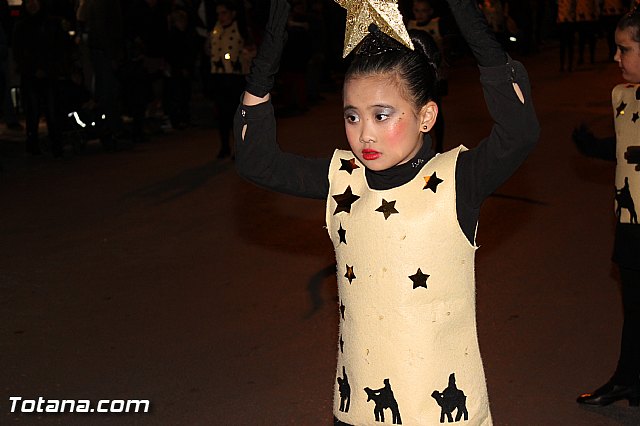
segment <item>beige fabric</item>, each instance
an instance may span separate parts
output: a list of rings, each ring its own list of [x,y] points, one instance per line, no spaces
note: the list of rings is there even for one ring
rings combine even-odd
[[[400,187],[382,191],[369,189],[362,166],[350,151],[335,151],[329,171],[330,188],[326,213],[327,230],[335,247],[340,304],[345,309],[340,318],[340,336],[334,406],[334,415],[341,421],[354,425],[379,425],[374,416],[375,401],[367,401],[366,389],[383,389],[387,378],[404,425],[434,425],[440,423],[442,411],[432,393],[444,391],[453,372],[458,391],[452,389],[444,394],[464,392],[462,399],[468,413],[465,425],[492,425],[485,380],[476,333],[474,263],[475,250],[461,230],[456,217],[455,194],[455,166],[461,147],[430,159],[412,181]],[[345,193],[348,187],[359,198],[351,204],[350,212],[342,211],[335,213],[338,205],[333,196]],[[345,371],[349,382],[350,396],[348,413],[340,391]],[[427,275],[426,286],[414,288],[413,276],[420,273]],[[434,173],[442,181],[433,192],[425,183]],[[341,170],[342,160],[353,160],[358,167],[351,172]],[[378,210],[384,203],[394,203],[389,216]],[[392,408],[382,410],[386,423],[392,424]],[[344,230],[346,243],[340,241],[340,230]],[[453,418],[464,413],[450,409]]]
[[[615,209],[621,223],[637,223],[637,215],[634,220],[636,206],[640,206],[640,171],[635,170],[636,164],[629,164],[625,158],[625,154],[630,145],[640,148],[640,101],[636,99],[636,91],[640,90],[640,85],[626,84],[620,84],[612,90],[612,102],[616,135],[616,157],[617,161],[615,182],[616,190]],[[623,101],[626,106],[622,105]]]
[[[211,74],[247,74],[250,66],[251,56],[245,46],[245,41],[240,33],[236,20],[229,27],[225,28],[218,22],[210,33]]]

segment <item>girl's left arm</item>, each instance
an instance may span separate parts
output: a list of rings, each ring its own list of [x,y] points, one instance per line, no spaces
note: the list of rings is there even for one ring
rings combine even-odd
[[[481,79],[485,100],[490,114],[494,122],[491,132],[476,148],[461,153],[456,173],[457,185],[460,197],[459,202],[464,203],[467,208],[478,209],[484,200],[512,175],[534,148],[539,138],[540,128],[532,101],[531,90],[528,74],[522,63],[508,58],[506,65],[491,67],[480,67]]]

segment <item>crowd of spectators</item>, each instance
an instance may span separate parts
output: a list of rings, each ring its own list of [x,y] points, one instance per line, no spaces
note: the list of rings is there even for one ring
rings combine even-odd
[[[180,131],[192,126],[191,107],[194,94],[210,103],[210,123],[219,129],[219,158],[230,157],[230,124],[251,59],[260,41],[269,6],[269,0],[0,0],[0,112],[6,127],[15,131],[24,129],[17,116],[23,113],[27,153],[38,156],[45,145],[55,157],[63,155],[67,134],[81,123],[90,136],[100,140],[105,150],[116,150],[149,140],[149,123],[155,123],[164,131]],[[284,51],[274,99],[277,115],[281,117],[303,114],[323,98],[323,92],[341,88],[341,74],[349,62],[342,57],[346,11],[333,0],[293,0],[288,26],[289,39]],[[566,0],[477,0],[498,38],[513,54],[532,55],[549,39],[559,39],[558,4]],[[430,22],[416,23],[414,0],[399,0],[398,5],[408,25],[423,25],[436,31],[443,50],[444,63],[450,66],[467,52],[444,0],[417,0],[428,5]],[[588,31],[604,37],[604,27],[593,24]],[[43,117],[47,125],[47,138],[37,134]],[[19,83],[12,86],[11,69],[18,73]],[[594,40],[584,38],[592,53]]]

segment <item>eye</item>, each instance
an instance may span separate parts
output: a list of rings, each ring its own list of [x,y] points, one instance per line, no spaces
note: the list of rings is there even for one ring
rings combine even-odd
[[[355,123],[359,122],[359,118],[356,114],[350,113],[345,113],[344,117],[347,122],[351,123]]]
[[[375,119],[378,121],[383,121],[389,118],[389,114],[383,113],[376,113],[375,115]]]

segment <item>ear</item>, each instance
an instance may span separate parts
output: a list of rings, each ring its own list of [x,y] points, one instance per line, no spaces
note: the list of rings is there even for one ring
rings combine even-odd
[[[433,127],[436,121],[438,113],[438,107],[436,103],[432,101],[430,101],[422,107],[419,113],[420,132],[426,133],[430,131]]]

